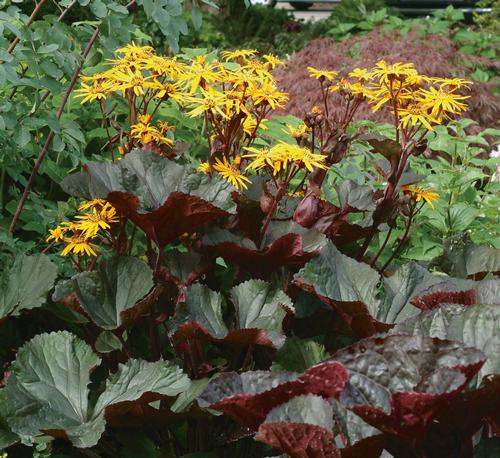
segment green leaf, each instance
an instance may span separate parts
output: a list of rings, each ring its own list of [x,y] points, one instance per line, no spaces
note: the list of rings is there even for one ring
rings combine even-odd
[[[418,294],[422,293],[432,286],[442,282],[443,278],[438,276],[433,275],[424,268],[413,262],[412,262],[399,267],[393,275],[384,279],[385,298],[375,316],[379,320],[388,323],[397,323],[406,319],[419,313],[420,309],[410,303],[411,299]]]
[[[197,30],[201,27],[203,15],[201,10],[198,6],[194,5],[192,8],[191,13],[192,20],[195,30]]]
[[[311,340],[306,340],[295,337],[288,337],[284,345],[277,351],[271,370],[276,371],[283,371],[304,372],[311,367],[329,358],[329,354],[321,344]]]
[[[104,410],[109,406],[125,402],[130,402],[140,399],[144,394],[152,392],[162,396],[170,397],[175,396],[189,389],[191,383],[189,379],[180,368],[169,362],[160,361],[154,362],[148,362],[143,360],[131,359],[125,364],[121,364],[117,372],[109,377],[105,390],[98,399],[94,410],[93,417],[95,418],[104,413]]]
[[[110,331],[103,331],[97,338],[95,344],[95,348],[97,352],[102,353],[108,353],[116,350],[120,350],[122,348],[122,344],[119,338],[114,334]]]
[[[177,306],[175,316],[170,320],[169,327],[173,333],[183,324],[189,322],[195,322],[202,326],[210,335],[220,339],[226,337],[228,330],[222,318],[222,296],[218,293],[201,284],[197,283],[187,287],[185,294],[185,300]]]
[[[170,408],[172,412],[177,413],[185,412],[188,409],[201,393],[210,380],[209,378],[204,378],[200,379],[192,380],[189,388],[178,396],[177,400],[172,404]]]
[[[345,180],[336,186],[336,191],[337,191],[341,208],[351,207],[362,211],[375,210],[375,203],[373,197],[373,190],[368,186],[359,185],[350,180]]]
[[[294,282],[298,287],[316,295],[321,301],[333,307],[358,335],[365,336],[389,329],[385,324],[377,322],[374,318],[377,314],[380,302],[377,298],[377,286],[380,280],[379,274],[367,264],[359,262],[341,253],[332,243],[328,243],[321,251],[320,254],[307,263],[294,277]]]
[[[48,291],[53,287],[57,274],[57,267],[46,255],[40,254],[31,256],[18,254],[11,268],[4,271],[2,282],[4,286],[0,295],[0,319],[10,315],[18,316],[21,310],[32,309],[41,306],[45,301]]]
[[[236,286],[231,289],[231,297],[236,309],[237,325],[237,329],[258,329],[266,331],[267,336],[274,342],[276,346],[281,346],[284,341],[284,336],[282,333],[282,324],[288,310],[294,312],[292,301],[282,290],[276,289],[269,283],[261,280],[252,279]]]
[[[127,192],[136,196],[140,199],[140,211],[146,212],[160,207],[172,193],[179,192],[199,197],[215,206],[230,212],[235,212],[235,204],[229,196],[234,189],[226,181],[216,178],[212,179],[205,174],[197,173],[189,166],[182,166],[151,152],[143,151],[134,151],[126,155],[124,159],[116,163],[107,163],[91,162],[87,164],[89,174],[75,174],[66,178],[61,184],[64,190],[70,194],[80,197],[106,198],[112,192]]]
[[[188,389],[190,385],[189,379],[177,366],[165,361],[150,362],[133,359],[124,364],[120,364],[117,372],[108,378],[105,390],[99,397],[93,409],[89,401],[90,372],[102,361],[86,343],[66,331],[61,331],[56,333],[38,335],[21,347],[11,368],[12,372],[4,390],[6,402],[4,413],[5,418],[12,431],[19,435],[33,437],[43,434],[59,435],[63,433],[76,447],[91,447],[95,445],[104,431],[107,418],[124,413],[120,408],[121,403],[139,402],[144,395],[154,393],[153,397],[149,396],[147,402],[151,402],[152,398],[160,399],[165,396],[174,396]],[[106,410],[113,405],[112,411]]]
[[[13,432],[20,435],[37,436],[45,430],[63,430],[76,446],[88,446],[96,444],[104,429],[104,419],[100,417],[89,424],[90,408],[88,399],[90,378],[90,373],[101,361],[86,343],[66,331],[55,333],[38,335],[21,347],[11,368],[12,374],[5,389],[6,403],[6,419]]]
[[[485,305],[481,304],[468,306],[458,305],[450,305],[442,306],[435,310],[424,312],[396,325],[390,333],[407,333],[419,336],[427,336],[462,342],[466,347],[474,347],[482,351],[487,357],[486,362],[479,372],[478,386],[483,377],[500,372],[500,354],[498,350],[500,346],[500,305]]]
[[[444,256],[446,263],[446,271],[454,275],[462,277],[467,277],[481,274],[494,273],[500,271],[500,249],[482,245],[477,245],[471,241],[468,233],[455,234],[444,241]]]
[[[103,329],[115,329],[125,323],[122,313],[134,307],[138,301],[148,293],[153,286],[152,272],[146,263],[132,257],[114,257],[101,262],[96,271],[80,273],[72,278],[74,290],[82,307],[96,324]]]

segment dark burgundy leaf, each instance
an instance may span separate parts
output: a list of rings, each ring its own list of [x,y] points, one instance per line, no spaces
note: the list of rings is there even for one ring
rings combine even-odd
[[[228,231],[215,229],[208,233],[203,240],[204,245],[214,254],[223,258],[228,262],[236,265],[258,278],[265,278],[283,266],[301,266],[314,257],[325,243],[326,239],[322,234],[315,230],[307,230],[292,222],[272,222],[261,248],[257,247],[252,240],[236,236]]]
[[[262,442],[266,443],[274,448],[282,450],[292,458],[341,458],[340,452],[333,443],[333,437],[331,432],[319,426],[308,424],[301,424],[286,422],[276,422],[261,425],[255,439]]]
[[[330,402],[318,396],[308,394],[295,397],[270,411],[265,420],[260,426],[255,438],[285,452],[292,457],[340,457],[339,452],[335,446],[332,432],[333,424],[333,411]]]
[[[433,285],[421,294],[412,298],[410,303],[421,309],[426,311],[433,310],[444,304],[459,304],[467,306],[477,304],[493,304],[500,305],[500,280],[495,279],[491,280],[483,280],[479,282],[468,280],[457,279],[449,277],[445,280]]]
[[[398,334],[382,338],[370,338],[334,353],[333,359],[342,363],[349,370],[349,380],[342,394],[341,402],[367,422],[386,433],[409,441],[423,438],[431,421],[452,399],[456,398],[485,362],[484,355],[478,350],[464,346],[460,343],[420,336],[411,336]]]
[[[221,374],[209,383],[199,398],[200,406],[222,411],[244,425],[256,430],[273,408],[283,404],[293,398],[305,394],[313,394],[327,398],[339,396],[347,379],[347,373],[343,366],[333,361],[329,361],[314,366],[301,375],[294,373],[273,373],[262,371],[247,372],[242,374],[230,373]]]
[[[224,180],[194,172],[189,166],[183,166],[151,152],[145,151],[133,151],[125,156],[123,160],[116,163],[100,163],[92,162],[86,165],[84,174],[72,175],[63,180],[61,185],[67,192],[81,197],[104,198],[113,204],[121,214],[131,219],[152,239],[161,247],[171,242],[184,233],[191,233],[205,223],[234,212],[235,206],[230,193],[235,189]]]

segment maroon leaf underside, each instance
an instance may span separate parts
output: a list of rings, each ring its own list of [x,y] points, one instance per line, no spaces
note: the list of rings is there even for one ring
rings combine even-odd
[[[424,311],[430,311],[435,309],[444,304],[461,304],[466,306],[478,304],[476,290],[471,289],[464,291],[438,291],[422,295],[418,295],[411,299],[410,303]]]
[[[401,392],[393,393],[391,399],[391,411],[389,415],[377,407],[365,405],[352,406],[351,410],[369,424],[390,435],[396,436],[400,439],[410,442],[424,439],[431,421],[464,390],[470,380],[479,370],[483,364],[484,360],[474,365],[452,368],[466,376],[464,382],[455,389],[449,392],[436,394],[416,392]]]
[[[226,211],[218,208],[198,197],[178,192],[171,193],[165,202],[158,208],[150,212],[144,213],[139,212],[139,199],[135,196],[125,192],[113,191],[105,198],[117,209],[119,213],[129,218],[162,248],[184,233],[191,233],[204,224],[217,218],[229,215]]]
[[[215,254],[221,257],[225,260],[238,266],[245,271],[258,278],[267,278],[271,273],[284,266],[293,266],[300,267],[318,254],[317,250],[309,252],[303,251],[302,237],[298,234],[290,233],[279,238],[274,241],[268,246],[260,250],[247,248],[241,246],[233,242],[224,242],[213,246],[207,247]]]
[[[352,301],[348,302],[342,301],[336,301],[322,295],[316,293],[314,286],[306,283],[299,278],[294,281],[295,285],[307,292],[313,294],[322,302],[332,307],[353,331],[358,336],[362,338],[367,337],[380,332],[386,332],[391,329],[394,325],[385,323],[378,321],[372,317],[367,307],[363,302],[357,301]]]
[[[479,430],[485,419],[491,421],[496,424],[500,425],[500,375],[494,375],[494,376],[483,379],[483,383],[478,389],[468,392],[464,391],[451,403],[448,404],[437,416],[437,421],[431,425],[431,429],[436,431],[436,435],[442,436],[447,435],[466,437],[473,434]]]
[[[347,370],[339,363],[330,361],[312,367],[296,380],[283,383],[272,389],[255,394],[237,394],[222,399],[209,406],[213,409],[221,411],[230,416],[240,423],[254,430],[258,430],[260,424],[264,422],[267,414],[274,408],[297,396],[308,394],[313,394],[328,398],[338,398],[348,378]]]
[[[234,199],[237,205],[238,229],[247,237],[255,243],[257,243],[259,239],[263,221],[266,215],[262,211],[258,202],[244,200],[239,196],[235,196]]]
[[[316,425],[299,423],[283,422],[263,423],[259,428],[255,438],[256,440],[267,444],[286,453],[292,458],[341,458],[340,452],[335,446],[333,442],[333,436],[331,432],[324,428]]]
[[[379,434],[380,435],[372,436],[368,437],[361,440],[352,445],[349,445],[341,449],[340,448],[341,458],[379,458],[382,453],[384,449],[385,443],[385,435]]]
[[[178,342],[182,345],[178,348],[183,349],[182,343],[191,340],[207,340],[217,343],[239,345],[243,346],[250,345],[257,345],[275,348],[275,346],[272,341],[268,338],[264,330],[255,328],[232,330],[223,338],[218,338],[210,333],[206,328],[196,321],[188,321],[179,326],[174,335],[174,341]]]

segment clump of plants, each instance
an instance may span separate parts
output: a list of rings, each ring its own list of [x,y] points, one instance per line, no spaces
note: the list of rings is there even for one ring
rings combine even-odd
[[[378,62],[370,68],[352,68],[345,79],[329,68],[308,68],[321,101],[301,119],[270,119],[271,112],[286,105],[289,96],[278,88],[271,71],[283,62],[271,55],[260,56],[253,50],[236,50],[212,56],[198,53],[169,57],[157,55],[151,47],[132,44],[120,49],[106,70],[84,77],[77,95],[100,111],[109,133],[109,160],[87,162],[81,171],[64,178],[60,186],[78,202],[78,211],[53,225],[43,254],[18,255],[4,274],[1,325],[50,313],[51,319],[16,349],[0,390],[1,445],[15,456],[29,446],[50,456],[125,456],[132,449],[149,456],[182,456],[197,452],[215,456],[271,456],[281,452],[293,457],[381,456],[384,451],[396,456],[466,456],[492,436],[498,410],[499,367],[497,358],[500,281],[493,278],[499,263],[475,263],[481,280],[438,275],[415,263],[396,265],[402,242],[373,243],[378,233],[401,222],[409,229],[424,206],[434,206],[440,190],[423,188],[407,165],[426,150],[428,133],[456,118],[467,109],[469,80],[420,74],[413,64]],[[167,113],[202,119],[207,160],[197,165],[176,148],[175,121]],[[360,173],[356,181],[343,179],[332,189],[327,178],[342,166],[354,139],[362,140],[378,157],[371,176]],[[351,133],[352,119],[364,105],[389,112],[392,135]],[[127,117],[113,115],[119,103],[127,107]]]

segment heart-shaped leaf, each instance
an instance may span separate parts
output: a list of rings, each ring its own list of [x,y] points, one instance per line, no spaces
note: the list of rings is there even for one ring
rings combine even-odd
[[[348,257],[340,252],[332,243],[328,243],[317,257],[313,259],[294,276],[294,283],[304,290],[314,294],[323,302],[333,307],[355,332],[362,336],[370,335],[378,331],[385,331],[391,327],[379,322],[373,318],[377,313],[379,302],[376,297],[377,285],[380,280],[379,274],[373,269],[365,264]]]
[[[130,218],[152,239],[162,248],[184,233],[189,233],[211,220],[235,212],[235,204],[231,198],[231,193],[234,189],[224,180],[195,172],[188,166],[182,166],[151,152],[143,151],[133,151],[125,156],[123,160],[113,164],[92,162],[86,165],[86,172],[68,177],[60,184],[68,193],[87,198],[105,198],[116,207],[120,214]]]
[[[278,372],[254,371],[240,374],[234,373],[223,373],[212,379],[198,398],[199,407],[209,407],[223,412],[249,428],[256,430],[273,408],[283,404],[293,398],[305,394],[313,394],[327,398],[338,397],[347,381],[347,373],[344,367],[336,362],[328,361],[312,367],[301,375],[290,372]]]
[[[38,335],[19,349],[16,359],[12,365],[12,371],[5,388],[5,406],[4,413],[7,423],[15,434],[31,437],[46,433],[55,437],[67,437],[76,447],[90,447],[96,444],[104,431],[106,423],[105,417],[119,414],[121,404],[139,401],[145,394],[153,393],[157,396],[174,396],[187,389],[190,383],[186,375],[177,367],[169,363],[161,361],[152,363],[140,360],[130,360],[124,365],[120,365],[118,371],[108,379],[105,391],[100,395],[94,409],[89,401],[90,372],[100,363],[100,359],[87,344],[68,332],[62,331],[55,333]]]
[[[351,209],[362,211],[374,211],[376,207],[373,196],[375,191],[368,186],[363,185],[359,185],[350,180],[345,180],[335,187],[338,195],[340,206],[343,209]]]
[[[38,254],[30,256],[22,254],[16,256],[12,266],[4,271],[0,283],[3,287],[0,296],[0,320],[8,316],[16,316],[23,310],[32,309],[40,306],[45,302],[48,291],[53,287],[57,274],[57,267],[46,255]]]
[[[500,373],[500,354],[498,350],[500,346],[500,305],[476,305],[465,307],[461,305],[447,305],[431,311],[421,313],[398,324],[392,329],[390,333],[404,333],[434,337],[462,342],[467,347],[474,347],[480,350],[486,355],[487,359],[478,376],[478,385],[485,376],[492,374]]]
[[[264,421],[260,426],[254,439],[265,443],[288,454],[292,458],[300,458],[312,456],[319,458],[340,458],[340,452],[334,445],[332,432],[333,424],[333,412],[331,404],[321,397],[312,395],[301,395],[293,398],[289,401],[271,410]]]
[[[123,312],[133,308],[139,300],[149,292],[153,286],[152,270],[145,263],[133,257],[112,257],[100,263],[96,271],[80,273],[72,278],[73,287],[76,295],[82,307],[91,319],[100,327],[104,329],[116,329],[124,324]]]
[[[203,242],[213,253],[258,278],[267,278],[272,273],[284,266],[301,266],[316,255],[326,242],[325,236],[315,229],[306,229],[293,222],[281,222],[277,221],[270,224],[268,231],[260,249],[252,240],[235,235],[226,230],[214,229],[204,237]]]
[[[469,381],[478,371],[484,363],[485,357],[480,351],[473,348],[465,347],[460,343],[420,336],[398,334],[385,337],[363,339],[354,345],[340,350],[333,355],[333,359],[342,363],[349,372],[349,380],[340,399],[341,403],[352,410],[368,423],[389,434],[405,438],[423,438],[430,422],[442,408],[462,391]]]

